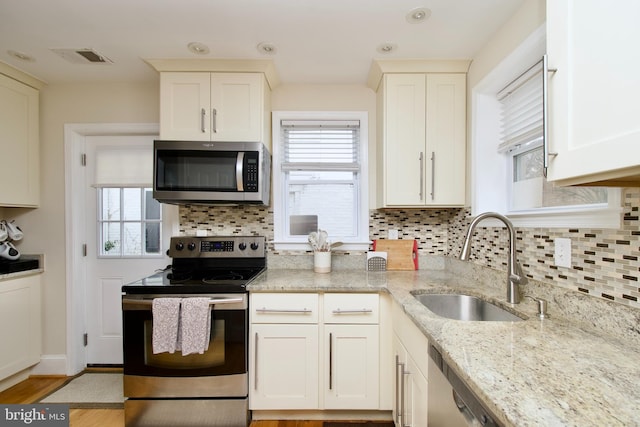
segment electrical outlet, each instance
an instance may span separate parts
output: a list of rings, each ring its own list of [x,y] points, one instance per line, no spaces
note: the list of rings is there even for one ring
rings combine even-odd
[[[398,229],[389,229],[388,232],[388,239],[391,240],[397,240],[399,236],[399,232]]]
[[[567,238],[555,238],[554,242],[555,246],[554,255],[555,266],[569,268],[571,267],[571,257],[572,253],[571,243],[571,239]]]

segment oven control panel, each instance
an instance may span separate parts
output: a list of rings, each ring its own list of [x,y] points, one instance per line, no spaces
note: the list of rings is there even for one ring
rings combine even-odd
[[[213,236],[206,237],[188,236],[171,237],[170,247],[167,253],[171,258],[264,258],[266,253],[266,238],[263,236]]]

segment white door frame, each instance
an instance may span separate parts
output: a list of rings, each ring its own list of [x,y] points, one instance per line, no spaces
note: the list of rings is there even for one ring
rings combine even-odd
[[[74,375],[86,368],[86,353],[83,339],[83,335],[86,331],[85,298],[84,284],[86,280],[86,264],[83,260],[82,246],[86,241],[86,206],[84,194],[86,184],[84,171],[81,162],[82,150],[87,136],[140,135],[158,135],[160,126],[156,123],[90,123],[86,124],[64,124],[65,172],[65,202],[66,300],[66,375]],[[171,221],[172,217],[163,219]],[[174,227],[178,225],[174,221]]]

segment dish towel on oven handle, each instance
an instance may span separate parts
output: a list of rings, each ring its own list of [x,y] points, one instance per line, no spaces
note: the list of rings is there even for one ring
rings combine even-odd
[[[174,353],[178,349],[178,335],[180,319],[180,310],[181,298],[154,298],[152,302],[152,314],[153,318],[152,339],[153,354],[165,352]]]
[[[182,298],[179,341],[183,356],[196,353],[202,354],[207,350],[209,346],[211,326],[211,311],[210,298],[203,297]]]

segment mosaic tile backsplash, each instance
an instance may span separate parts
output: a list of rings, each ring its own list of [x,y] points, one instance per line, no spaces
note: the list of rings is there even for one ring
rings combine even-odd
[[[640,188],[623,190],[623,208],[622,228],[613,229],[517,228],[518,257],[526,275],[533,279],[619,303],[640,308],[640,261]],[[399,238],[413,238],[417,240],[420,254],[458,257],[467,227],[471,219],[469,209],[458,209],[388,210],[370,211],[370,239],[386,238],[389,229],[399,229]],[[265,235],[268,241],[273,239],[273,213],[270,207],[256,206],[214,207],[192,205],[180,207],[180,230],[182,234],[193,235],[199,230],[205,230],[212,235]],[[483,266],[506,271],[508,240],[506,229],[497,227],[477,227],[472,253],[472,262]],[[558,237],[570,238],[572,242],[572,268],[559,268],[554,265],[554,240]],[[340,253],[347,257],[351,253]]]

